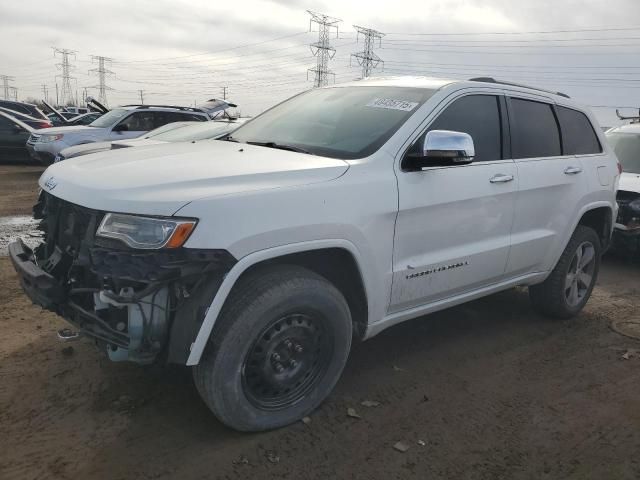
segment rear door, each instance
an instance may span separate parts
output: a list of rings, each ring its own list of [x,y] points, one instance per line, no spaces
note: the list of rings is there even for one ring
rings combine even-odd
[[[425,168],[421,171],[406,171],[401,169],[398,173],[399,205],[394,244],[393,279],[390,312],[399,311],[428,303],[498,282],[503,278],[510,248],[510,234],[514,213],[517,182],[515,165],[510,158],[503,128],[506,124],[504,101],[500,95],[475,93],[453,99],[417,139],[407,154],[422,144],[424,136],[429,130],[448,130],[468,133],[474,140],[476,156],[472,164]]]
[[[28,157],[26,146],[26,142],[29,136],[29,132],[16,123],[5,117],[0,115],[0,157],[4,160],[23,160]]]
[[[577,214],[576,209],[580,199],[587,191],[581,159],[575,155],[563,153],[561,133],[555,107],[551,101],[537,97],[514,95],[508,99],[512,152],[517,169],[519,188],[516,203],[516,212],[512,234],[512,248],[506,273],[512,276],[549,270],[562,249],[567,230],[573,223]]]

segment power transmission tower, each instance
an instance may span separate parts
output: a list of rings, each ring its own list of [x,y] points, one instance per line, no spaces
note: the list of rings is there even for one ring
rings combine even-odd
[[[48,89],[46,84],[41,84],[44,97],[44,100],[47,102],[49,102],[48,93]]]
[[[228,87],[224,86],[223,88],[222,86],[223,96],[223,100],[226,100],[226,98]]]
[[[143,106],[144,104],[144,91],[145,90],[142,89],[138,90],[140,97],[140,102]]]
[[[91,55],[92,62],[97,60],[99,67],[89,70],[89,72],[93,72],[98,74],[99,84],[97,87],[91,87],[94,88],[98,88],[99,92],[98,95],[98,99],[103,105],[108,105],[106,93],[107,90],[112,90],[112,88],[106,85],[106,76],[113,76],[114,72],[106,68],[106,65],[111,64],[113,60],[108,57]]]
[[[328,75],[336,75],[328,69],[329,60],[335,56],[336,50],[330,45],[330,32],[334,27],[336,32],[336,39],[338,36],[338,24],[341,20],[327,15],[307,10],[311,16],[309,29],[312,30],[312,23],[318,24],[318,32],[319,34],[318,41],[310,45],[312,53],[317,59],[316,67],[307,70],[314,73],[314,87],[320,87],[328,85]]]
[[[75,77],[71,77],[70,72],[76,68],[70,64],[69,57],[72,56],[75,58],[75,51],[64,49],[54,48],[54,55],[60,55],[62,60],[57,66],[61,69],[62,85],[60,95],[60,102],[63,106],[74,98],[71,86],[71,79],[75,80]]]
[[[88,95],[88,87],[83,87],[83,104],[86,104]]]
[[[355,25],[353,25],[357,32],[357,40],[361,34],[364,36],[364,47],[363,51],[352,54],[351,56],[356,58],[358,64],[362,66],[361,78],[366,78],[370,76],[372,72],[380,63],[384,64],[380,57],[374,53],[373,49],[377,39],[378,46],[381,46],[381,39],[385,34],[375,30]]]
[[[3,97],[6,101],[10,99],[10,87],[9,83],[14,80],[14,77],[5,75],[0,75],[0,79],[2,80],[3,86]]]
[[[10,99],[12,99],[17,102],[18,100],[18,91],[17,87],[10,86]]]

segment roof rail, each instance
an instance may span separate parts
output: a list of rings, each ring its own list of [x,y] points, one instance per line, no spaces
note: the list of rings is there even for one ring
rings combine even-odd
[[[560,92],[556,92],[527,85],[516,83],[504,81],[500,81],[495,79],[491,77],[477,77],[473,78],[470,78],[469,81],[473,81],[499,84],[520,87],[538,91],[552,94],[561,96],[566,98],[570,98],[570,96],[564,93]]]
[[[159,108],[170,108],[179,110],[184,111],[190,111],[202,113],[206,113],[205,111],[199,108],[193,107],[189,107],[170,105],[166,105],[144,104],[129,104],[127,105],[123,105],[123,107],[136,107],[136,109],[140,109],[152,107]]]

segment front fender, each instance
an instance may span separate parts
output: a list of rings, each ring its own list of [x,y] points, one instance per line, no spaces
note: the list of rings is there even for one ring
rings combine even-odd
[[[367,302],[371,309],[371,286],[367,284],[369,277],[364,269],[366,264],[363,260],[360,252],[352,242],[342,239],[324,239],[284,245],[263,250],[252,253],[240,259],[226,275],[204,317],[202,324],[194,341],[191,345],[190,352],[186,365],[197,365],[200,360],[219,315],[233,287],[244,272],[253,266],[266,260],[274,259],[286,255],[308,251],[330,248],[340,248],[346,250],[354,257],[362,278]]]

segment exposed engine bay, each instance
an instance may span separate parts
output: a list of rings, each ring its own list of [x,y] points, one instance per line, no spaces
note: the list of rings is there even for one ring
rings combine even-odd
[[[119,240],[98,237],[94,234],[105,213],[78,206],[43,192],[34,209],[34,218],[41,220],[39,227],[44,234],[43,242],[32,251],[21,243],[14,245],[16,265],[26,292],[35,303],[62,316],[76,327],[80,334],[93,338],[100,347],[104,348],[111,360],[149,363],[159,360],[176,363],[185,363],[191,346],[208,307],[225,274],[236,261],[227,251],[179,248],[171,249],[141,250],[131,248]]]

